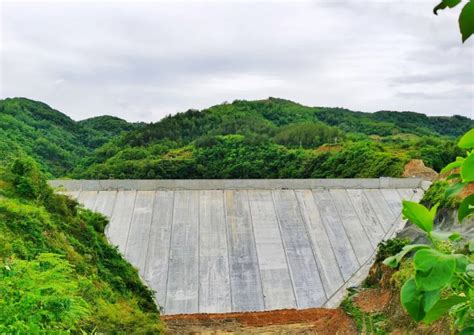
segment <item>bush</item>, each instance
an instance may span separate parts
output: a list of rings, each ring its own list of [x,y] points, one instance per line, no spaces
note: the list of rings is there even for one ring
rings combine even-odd
[[[79,207],[76,201],[55,193],[47,184],[44,177],[31,160],[17,159],[4,171],[0,203],[0,333],[51,333],[91,331],[111,333],[161,333],[163,328],[152,293],[141,281],[136,270],[122,258],[117,249],[108,244],[103,231],[108,221],[105,217]]]

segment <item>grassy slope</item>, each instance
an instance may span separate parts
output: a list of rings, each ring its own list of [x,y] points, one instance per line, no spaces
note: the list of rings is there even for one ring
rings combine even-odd
[[[74,201],[64,196],[54,194],[32,159],[22,159],[14,162],[6,171],[2,171],[0,184],[0,333],[52,333],[94,331],[106,333],[159,333],[164,329],[151,293],[140,281],[137,271],[121,257],[116,248],[109,245],[104,234],[106,219],[81,207]]]

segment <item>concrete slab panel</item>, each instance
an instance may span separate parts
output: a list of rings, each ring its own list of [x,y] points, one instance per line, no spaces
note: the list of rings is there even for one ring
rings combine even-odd
[[[141,276],[144,276],[148,245],[150,236],[154,199],[155,195],[155,191],[138,191],[136,197],[133,213],[127,241],[125,248],[125,257],[138,269]]]
[[[423,180],[419,178],[401,178],[383,177],[378,178],[380,182],[380,186],[375,188],[385,189],[404,188],[410,188],[421,187]]]
[[[385,200],[381,192],[381,190],[377,189],[365,189],[364,192],[371,206],[378,218],[385,232],[388,232],[391,226],[394,222],[396,218],[392,212],[388,204]]]
[[[248,191],[250,208],[255,237],[259,266],[263,290],[265,309],[271,310],[289,308],[296,308],[296,304],[293,286],[291,281],[289,269],[278,222],[276,215],[271,191],[267,190],[254,191]]]
[[[352,246],[359,261],[359,264],[362,264],[372,256],[374,248],[370,242],[365,230],[361,223],[359,218],[345,190],[343,189],[331,189],[330,192],[335,206]]]
[[[304,308],[318,306],[322,306],[326,300],[326,296],[319,273],[311,243],[304,223],[301,214],[295,194],[293,190],[277,190],[272,192],[278,219],[280,224],[281,233],[287,257],[290,270],[298,308]]]
[[[173,219],[174,199],[174,192],[168,191],[157,191],[155,195],[149,242],[144,277],[145,280],[155,292],[158,305],[164,308],[165,306],[168,277],[169,254],[170,244],[171,228]]]
[[[419,188],[418,188],[414,190],[414,194],[411,200],[415,202],[420,202],[423,197],[424,193],[423,189]]]
[[[318,267],[319,272],[327,297],[329,297],[337,291],[344,283],[340,269],[330,241],[323,223],[318,209],[315,203],[311,190],[296,190],[295,192],[303,220],[305,223],[308,234],[310,238]]]
[[[376,248],[378,244],[385,237],[385,232],[369,202],[362,189],[356,190],[346,190],[350,200],[356,212],[360,219],[361,224],[363,225],[368,236],[370,242],[373,248]]]
[[[167,293],[165,308],[166,314],[194,313],[198,313],[199,275],[199,198],[199,191],[175,191],[175,197],[169,261]]]
[[[94,211],[98,212],[109,218],[109,224],[105,228],[105,233],[108,237],[108,231],[110,228],[110,219],[112,215],[115,205],[116,196],[117,192],[115,191],[99,191],[97,197],[94,207]]]
[[[98,193],[94,208],[94,211],[98,212],[109,218],[111,217],[114,207],[116,197],[117,193],[116,191],[100,191]]]
[[[200,201],[199,224],[200,228],[199,235],[200,239],[199,244],[199,312],[204,313],[231,312],[231,298],[230,279],[228,259],[226,224],[224,206],[224,195],[222,190],[206,190],[200,192]]]
[[[402,199],[405,200],[411,200],[413,198],[414,194],[414,189],[407,189],[401,188],[403,189],[397,189],[397,191]]]
[[[395,217],[397,218],[401,216],[402,206],[402,199],[397,190],[393,189],[381,189],[381,192],[390,209]]]
[[[94,209],[95,202],[97,198],[98,192],[96,191],[82,191],[79,195],[78,202],[84,205],[85,208],[92,210]]]
[[[359,264],[353,248],[334,204],[331,196],[328,190],[313,190],[313,195],[324,225],[328,234],[340,267],[341,272],[345,281],[349,279],[352,274],[359,268]]]
[[[78,186],[80,190],[84,191],[99,190],[108,190],[102,186],[103,182],[107,183],[106,179],[105,181],[99,180],[80,180],[78,181],[65,181],[66,185],[69,183],[74,183],[72,184]],[[76,182],[80,182],[77,185]]]
[[[226,216],[227,220],[227,231],[232,301],[232,310],[237,312],[248,311],[256,311],[265,309],[258,263],[254,234],[250,214],[247,191],[240,191],[224,190]]]
[[[114,208],[107,232],[109,240],[112,244],[117,246],[121,253],[124,254],[131,222],[137,191],[119,191],[117,193]]]

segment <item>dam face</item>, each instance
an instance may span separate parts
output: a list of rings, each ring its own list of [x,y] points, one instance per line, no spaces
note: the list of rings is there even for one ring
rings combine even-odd
[[[347,287],[360,284],[372,263],[377,244],[384,239],[390,238],[403,222],[401,215],[401,199],[418,201],[423,193],[420,179],[402,179],[382,178],[378,179],[272,180],[110,180],[94,181],[62,180],[51,181],[51,185],[75,198],[87,208],[101,213],[110,218],[106,233],[109,239],[138,270],[142,278],[156,294],[156,300],[166,314],[258,311],[291,308],[334,307],[338,305]]]

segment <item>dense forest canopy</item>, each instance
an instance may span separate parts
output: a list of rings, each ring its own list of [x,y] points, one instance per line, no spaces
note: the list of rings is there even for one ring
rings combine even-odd
[[[64,176],[73,169],[81,158],[91,154],[93,150],[101,146],[117,135],[138,128],[141,124],[129,123],[113,116],[103,116],[77,122],[60,112],[43,103],[23,98],[0,100],[0,161],[23,154],[33,157],[40,165],[43,170],[50,176]]]
[[[400,176],[405,163],[413,158],[422,159],[426,165],[438,171],[463,152],[455,145],[457,137],[474,127],[474,121],[463,116],[441,117],[429,117],[423,114],[411,112],[380,111],[375,113],[364,113],[341,108],[309,107],[287,100],[275,98],[256,101],[239,100],[214,106],[201,111],[193,110],[166,117],[154,124],[133,123],[111,116],[101,116],[77,122],[43,103],[22,98],[0,99],[0,159],[21,155],[31,156],[39,163],[42,170],[50,177],[97,178],[321,178]]]

